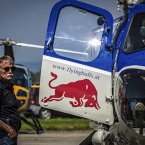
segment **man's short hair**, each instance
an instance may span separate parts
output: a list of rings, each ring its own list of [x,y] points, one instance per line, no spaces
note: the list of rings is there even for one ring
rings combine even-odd
[[[7,55],[3,55],[5,56],[0,57],[0,64],[4,61],[9,61],[13,66],[14,62],[13,59],[9,56]]]

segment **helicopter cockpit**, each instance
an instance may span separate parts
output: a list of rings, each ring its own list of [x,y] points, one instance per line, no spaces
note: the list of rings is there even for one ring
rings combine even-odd
[[[131,128],[135,130],[135,129],[139,129],[139,133],[143,135],[143,130],[145,127],[145,70],[135,69],[128,69],[121,72],[120,76],[117,81],[118,89],[117,94],[118,92],[118,109],[121,117],[126,124]]]
[[[21,68],[17,68],[15,72],[14,73],[15,78],[13,79],[13,83],[18,86],[25,87],[23,88],[29,89],[28,81],[26,72],[22,69]]]

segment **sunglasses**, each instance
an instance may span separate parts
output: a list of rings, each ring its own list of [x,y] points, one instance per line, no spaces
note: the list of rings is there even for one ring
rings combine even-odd
[[[15,69],[15,66],[11,66],[13,67],[5,67],[3,68],[5,72],[7,72],[11,69],[12,72],[15,71],[16,67]]]

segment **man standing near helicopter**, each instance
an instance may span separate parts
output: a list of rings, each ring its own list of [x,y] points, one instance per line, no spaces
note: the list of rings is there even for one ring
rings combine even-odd
[[[8,56],[4,56],[0,57],[0,145],[17,145],[17,133],[19,130],[21,126],[21,119],[19,115],[18,108],[18,103],[14,94],[13,89],[13,85],[11,82],[12,78],[13,80],[14,63],[12,58]]]

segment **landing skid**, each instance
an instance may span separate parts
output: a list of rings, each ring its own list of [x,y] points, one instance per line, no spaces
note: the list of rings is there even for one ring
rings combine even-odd
[[[37,117],[33,112],[31,109],[27,109],[29,110],[27,112],[31,115],[33,123],[29,122],[26,118],[20,115],[22,121],[34,129],[38,135],[39,134],[44,133],[44,131]]]

